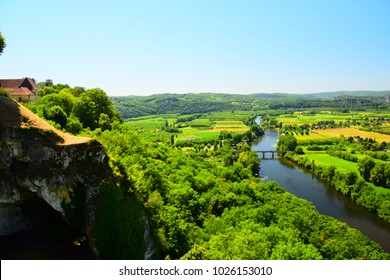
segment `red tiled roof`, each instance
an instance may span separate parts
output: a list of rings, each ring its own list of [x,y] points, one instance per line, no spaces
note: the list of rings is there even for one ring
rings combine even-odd
[[[0,87],[4,88],[5,90],[9,90],[17,88],[21,83],[24,80],[22,79],[0,79]]]
[[[39,88],[34,81],[30,78],[23,78],[21,79],[0,79],[0,87],[5,89],[5,90],[9,92],[13,92],[15,89],[23,87],[29,88],[31,90],[39,90]]]
[[[25,87],[20,87],[22,88],[19,88],[14,91],[9,95],[12,96],[23,96],[34,95],[35,97],[35,94],[29,90],[29,89]]]

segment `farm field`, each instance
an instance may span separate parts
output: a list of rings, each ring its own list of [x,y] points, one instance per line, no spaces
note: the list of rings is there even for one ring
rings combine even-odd
[[[274,118],[279,122],[282,122],[284,126],[289,125],[304,125],[308,124],[310,125],[314,123],[328,121],[333,121],[336,123],[355,120],[360,120],[370,118],[385,118],[389,116],[389,114],[368,112],[334,113],[326,111],[322,111],[321,113],[311,114],[304,112],[294,112],[294,114],[283,114]]]
[[[178,118],[187,116],[164,115],[143,117],[139,118],[129,119],[126,122],[127,125],[136,131],[141,135],[146,135],[150,138],[161,139],[168,139],[172,133],[175,135],[176,141],[199,140],[210,140],[217,139],[221,131],[226,131],[233,134],[236,133],[242,133],[251,129],[240,120],[252,115],[252,113],[243,111],[243,112],[234,113],[230,112],[214,112],[200,116],[190,121],[177,123]],[[177,127],[177,132],[170,132],[165,131],[166,122],[168,122],[168,127]],[[156,134],[155,138],[150,134]]]
[[[358,167],[358,163],[352,162],[335,157],[325,153],[306,153],[305,156],[307,158],[311,161],[313,160],[316,165],[319,166],[319,165],[326,166],[334,166],[339,170],[348,172],[350,171],[355,172],[359,174]],[[377,186],[371,183],[367,183],[378,193],[385,194],[390,194],[390,189]],[[361,155],[357,155],[355,156],[361,157],[361,158],[366,156]],[[384,162],[379,160],[373,159],[374,161],[379,162]]]
[[[303,114],[300,112],[296,112],[292,115],[282,115],[276,118],[278,122],[282,122],[284,126],[287,125],[300,125],[316,123],[320,121],[333,121],[337,122],[350,120],[355,117],[355,115],[347,114],[341,114],[321,113],[310,115],[312,114]]]
[[[228,120],[226,121],[216,121],[214,126],[213,131],[219,131],[226,130],[230,132],[244,132],[248,130],[250,128],[240,121]]]
[[[154,118],[134,119],[133,119],[126,121],[126,125],[127,125],[135,130],[139,130],[142,129],[146,130],[161,129],[161,127],[165,126],[165,122],[168,121],[168,124],[172,124],[176,119],[174,118],[152,117]]]
[[[329,166],[333,165],[334,166],[338,168],[336,169],[347,171],[353,171],[358,172],[358,170],[357,163],[352,162],[345,160],[329,155],[325,153],[308,153],[304,156],[311,160],[314,160],[315,164],[318,165],[324,165]]]
[[[248,111],[234,110],[233,112],[231,111],[214,112],[206,113],[205,116],[206,116],[212,120],[216,121],[221,120],[229,121],[230,120],[241,120],[250,116],[252,117],[257,115],[255,111]]]
[[[204,139],[204,140],[211,139],[216,139],[219,135],[221,131],[225,131],[233,133],[237,132],[242,133],[240,132],[245,132],[249,130],[249,127],[244,124],[240,121],[231,120],[229,121],[215,121],[214,127],[209,129],[199,129],[196,127],[187,127],[178,129],[180,132],[177,137],[177,140],[183,140]]]
[[[190,140],[201,139],[213,139],[218,137],[219,133],[219,131],[204,130],[196,129],[198,128],[185,127],[187,128],[182,128],[178,130],[181,132],[177,134],[177,140],[180,141]]]
[[[375,140],[379,142],[390,142],[390,135],[383,134],[379,133],[363,131],[360,130],[355,128],[331,128],[333,129],[317,130],[312,130],[310,134],[302,136],[303,135],[297,135],[296,137],[298,140],[311,139],[339,137],[341,136],[348,137],[354,137],[358,136],[362,138],[370,138]]]

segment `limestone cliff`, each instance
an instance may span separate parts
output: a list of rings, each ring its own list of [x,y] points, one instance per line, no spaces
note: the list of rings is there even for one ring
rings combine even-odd
[[[42,199],[53,209],[62,215],[68,223],[78,228],[90,236],[95,214],[95,206],[99,196],[99,185],[104,180],[111,180],[112,172],[109,166],[104,147],[98,142],[90,138],[76,137],[62,133],[35,115],[23,106],[8,98],[0,96],[0,238],[31,228],[33,223],[30,213],[26,213],[23,207],[26,203],[35,199]]]

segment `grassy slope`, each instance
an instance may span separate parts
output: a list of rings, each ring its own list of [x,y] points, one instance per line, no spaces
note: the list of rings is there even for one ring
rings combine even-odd
[[[20,103],[17,102],[10,98],[0,96],[0,110],[1,114],[0,121],[0,127],[17,128],[38,130],[44,133],[52,135],[53,139],[57,139],[56,145],[69,145],[82,143],[86,143],[92,141],[92,138],[75,136],[65,133],[55,128],[44,120],[40,118]]]

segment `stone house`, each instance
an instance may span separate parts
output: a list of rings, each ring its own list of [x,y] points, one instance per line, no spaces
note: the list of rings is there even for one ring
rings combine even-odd
[[[11,98],[19,102],[26,102],[33,101],[37,99],[36,95],[36,91],[39,90],[39,86],[35,83],[33,79],[29,78],[24,78],[20,79],[0,79],[0,88],[2,88],[8,92],[9,93]]]

